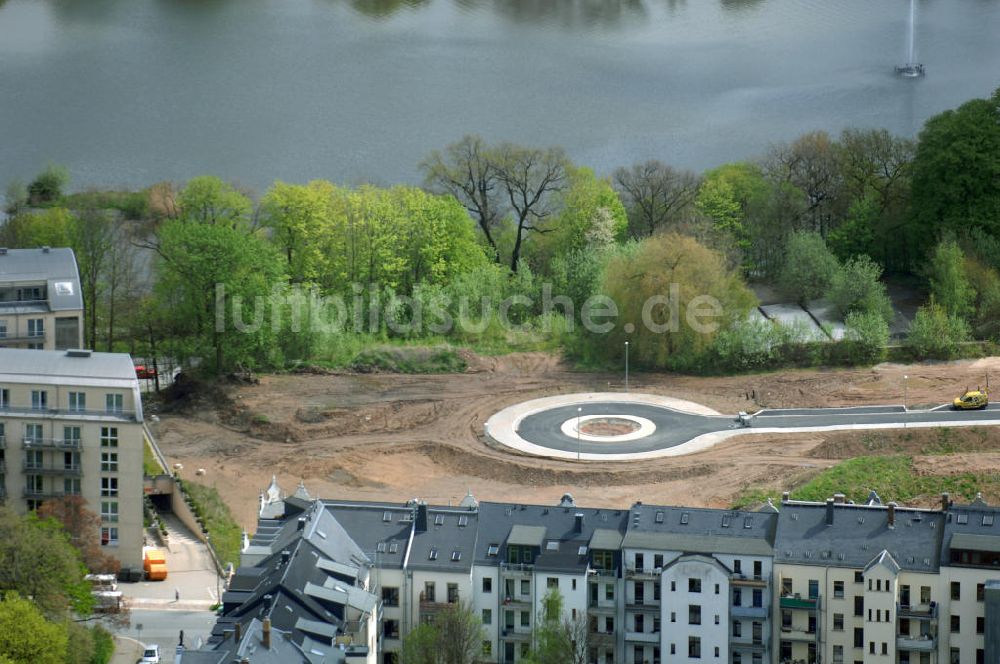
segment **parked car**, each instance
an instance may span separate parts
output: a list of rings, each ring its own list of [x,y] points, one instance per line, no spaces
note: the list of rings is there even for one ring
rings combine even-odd
[[[160,664],[161,660],[159,646],[157,645],[145,646],[142,657],[139,661],[139,664]]]
[[[155,378],[157,374],[156,369],[152,367],[148,367],[144,365],[136,365],[135,368],[137,378],[144,379],[151,379]]]

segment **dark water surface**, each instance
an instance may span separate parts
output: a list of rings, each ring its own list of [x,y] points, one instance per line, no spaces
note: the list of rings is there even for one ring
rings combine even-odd
[[[0,182],[29,178],[49,160],[67,165],[75,185],[136,185],[212,172],[261,190],[275,179],[393,182],[417,180],[416,164],[427,152],[471,132],[525,144],[562,144],[574,159],[601,172],[650,156],[695,170],[758,154],[770,144],[812,129],[877,126],[913,136],[928,116],[1000,87],[1000,0],[921,0],[918,5],[917,54],[929,72],[923,80],[901,80],[892,71],[905,57],[907,0],[267,0],[0,0]]]

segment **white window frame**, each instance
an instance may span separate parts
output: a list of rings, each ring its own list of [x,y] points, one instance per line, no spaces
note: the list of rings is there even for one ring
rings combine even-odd
[[[117,448],[119,440],[118,435],[118,427],[101,427],[101,448]]]
[[[119,414],[123,413],[123,395],[119,393],[108,393],[106,396],[106,412],[111,413]]]
[[[47,390],[31,390],[32,410],[43,411],[48,410]]]
[[[69,410],[72,412],[82,412],[86,411],[86,392],[68,392]]]
[[[101,472],[118,472],[118,452],[101,452]]]
[[[45,337],[45,331],[44,318],[38,318],[36,319],[28,319],[28,337],[36,338]]]
[[[118,478],[114,477],[101,477],[101,497],[118,497],[119,493]]]
[[[119,519],[119,505],[118,501],[107,501],[101,500],[101,520],[110,523],[118,523]]]
[[[118,537],[118,527],[101,527],[101,546],[118,546],[119,542]]]

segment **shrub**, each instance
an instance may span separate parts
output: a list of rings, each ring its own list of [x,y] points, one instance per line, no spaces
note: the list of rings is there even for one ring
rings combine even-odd
[[[975,292],[966,275],[965,255],[955,240],[951,239],[940,242],[932,254],[928,271],[930,290],[932,295],[948,314],[966,319],[972,313]]]
[[[828,289],[839,267],[838,261],[828,248],[823,239],[818,233],[801,231],[793,234],[788,241],[784,265],[779,276],[778,284],[783,293],[802,304],[823,295]]]
[[[911,326],[907,342],[915,357],[922,359],[951,359],[959,354],[960,344],[969,340],[971,336],[969,326],[962,318],[950,314],[932,297],[929,303],[919,309]]]
[[[846,324],[847,328],[844,342],[847,348],[849,362],[860,364],[873,364],[884,361],[886,354],[886,348],[889,338],[889,328],[887,323],[879,314],[872,312],[853,312],[847,315]]]
[[[891,302],[888,297],[885,286],[881,281],[882,267],[866,256],[860,256],[845,262],[834,275],[830,285],[828,296],[838,314],[845,319],[850,312],[874,313],[881,316],[886,323],[891,322],[894,316]]]
[[[34,204],[41,204],[48,203],[58,200],[62,195],[62,190],[69,181],[69,173],[64,167],[50,164],[28,185],[29,200]]]
[[[115,647],[112,635],[102,626],[98,625],[92,629],[92,634],[94,645],[94,652],[91,658],[91,664],[108,664],[113,656]]]

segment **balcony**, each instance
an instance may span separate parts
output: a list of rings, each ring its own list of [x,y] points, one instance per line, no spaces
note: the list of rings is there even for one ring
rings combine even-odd
[[[595,644],[602,645],[615,644],[615,633],[606,631],[592,631],[594,630],[588,632],[588,637],[589,641]]]
[[[814,612],[818,611],[820,607],[820,597],[808,598],[802,598],[799,594],[791,595],[781,596],[779,600],[779,605],[781,609],[804,610]]]
[[[626,568],[625,576],[629,579],[638,580],[647,580],[654,581],[659,579],[662,573],[662,569],[658,568],[654,569],[637,568],[632,566]]]
[[[500,563],[500,572],[502,576],[509,576],[530,577],[534,570],[534,565],[527,563],[505,563]]]
[[[505,595],[502,602],[503,606],[508,606],[512,607],[521,606],[527,607],[531,605],[532,599],[530,595],[516,594],[511,595]]]
[[[770,610],[768,606],[761,606],[757,607],[751,606],[731,606],[730,611],[731,617],[735,618],[758,619],[767,619]]]
[[[588,601],[588,612],[596,614],[614,614],[617,610],[617,604],[615,600],[608,600],[604,599],[596,600],[592,599]]]
[[[88,417],[111,418],[124,421],[136,421],[136,411],[125,410],[73,409],[44,408],[22,407],[12,406],[8,404],[0,408],[0,413],[6,414],[23,415],[34,417],[65,416],[83,418]]]
[[[927,604],[909,605],[897,603],[896,608],[896,612],[899,618],[915,619],[920,620],[936,620],[938,613],[938,607],[936,602],[931,602]]]
[[[78,495],[80,494],[69,493],[63,490],[48,489],[38,490],[33,489],[30,487],[25,487],[23,490],[23,496],[28,499],[43,500],[53,498],[60,498],[72,495]]]
[[[527,626],[507,626],[501,629],[501,638],[507,640],[531,640],[533,632],[531,628]]]
[[[438,602],[427,599],[424,593],[420,593],[419,602],[419,608],[421,615],[425,615],[432,616],[448,609],[454,606],[453,604],[442,602]]]
[[[626,601],[626,610],[636,612],[654,612],[658,613],[660,608],[660,600],[656,599],[637,599],[633,598]]]
[[[625,636],[625,641],[627,642],[651,644],[658,645],[660,642],[661,633],[657,632],[644,632],[626,631]]]
[[[619,578],[619,569],[617,568],[606,569],[602,568],[588,568],[588,574],[593,581],[600,579],[613,578]]]
[[[803,642],[819,642],[819,631],[809,631],[800,627],[783,627],[780,628],[780,640]]]
[[[935,652],[937,649],[937,639],[930,635],[910,636],[899,635],[897,638],[897,649],[902,650],[920,652]]]
[[[33,463],[26,459],[23,464],[23,469],[25,473],[31,474],[54,475],[59,475],[80,476],[82,471],[79,464],[70,465],[60,464],[54,464],[46,465]]]
[[[730,643],[731,649],[736,650],[752,652],[763,652],[768,649],[769,642],[766,637],[762,636],[755,639],[750,635],[743,635],[741,636],[730,636]]]
[[[23,449],[46,449],[69,450],[78,450],[82,449],[82,441],[78,439],[33,438],[24,437],[23,440]]]
[[[730,579],[732,585],[739,586],[757,588],[766,588],[770,581],[769,575],[747,575],[739,573],[732,573]]]

